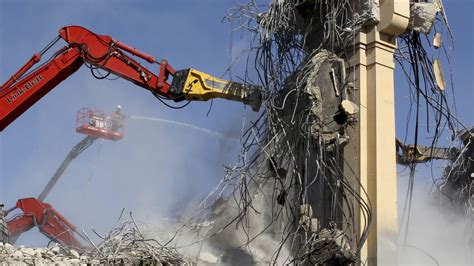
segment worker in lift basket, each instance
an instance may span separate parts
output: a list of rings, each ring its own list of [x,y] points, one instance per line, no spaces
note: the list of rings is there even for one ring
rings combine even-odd
[[[112,122],[111,129],[113,131],[117,131],[124,126],[125,115],[122,113],[122,109],[121,105],[117,105],[116,110],[112,113],[111,118]]]

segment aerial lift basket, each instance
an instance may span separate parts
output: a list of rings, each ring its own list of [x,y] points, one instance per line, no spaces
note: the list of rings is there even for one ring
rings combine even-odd
[[[123,138],[123,124],[119,126],[113,124],[117,122],[112,119],[113,115],[112,114],[108,114],[103,111],[91,108],[86,107],[81,109],[77,112],[76,131],[80,133],[94,137],[107,139],[112,140],[118,140]]]

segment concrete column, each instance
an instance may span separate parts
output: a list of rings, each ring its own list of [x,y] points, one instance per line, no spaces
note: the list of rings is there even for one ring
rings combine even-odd
[[[355,128],[349,127],[347,132],[351,139],[344,149],[344,157],[346,161],[344,165],[344,173],[346,178],[354,188],[358,188],[360,183],[366,191],[368,187],[368,168],[367,163],[368,155],[367,140],[368,107],[367,94],[367,60],[366,51],[367,41],[366,39],[367,35],[365,31],[361,31],[357,36],[353,49],[352,54],[347,71],[349,73],[348,80],[355,85],[353,90],[350,95],[350,100],[359,104],[359,112],[357,115],[358,124]],[[356,221],[351,221],[356,223],[354,230],[354,235],[360,236],[363,230],[362,226],[368,222],[364,216],[359,211],[360,215],[356,215]],[[368,245],[366,244],[362,249],[360,256],[364,262],[368,257]],[[365,202],[370,201],[361,188],[359,193]]]
[[[351,70],[349,78],[353,80],[358,91],[353,99],[359,102],[360,108],[358,128],[349,133],[354,141],[345,148],[344,154],[349,163],[345,168],[345,174],[347,178],[358,176],[360,182],[367,192],[372,208],[372,227],[367,241],[361,252],[361,259],[370,265],[383,264],[398,264],[397,247],[398,243],[396,162],[395,153],[395,118],[394,95],[394,61],[393,54],[396,47],[396,36],[405,31],[408,24],[409,14],[409,0],[380,0],[380,21],[378,25],[369,27],[360,32],[357,38],[350,64]],[[360,214],[359,235],[363,222]]]
[[[367,189],[374,211],[373,229],[369,235],[368,244],[368,256],[369,262],[376,262],[397,263],[397,198],[395,132],[394,82],[394,69],[393,54],[395,47],[395,37],[380,33],[375,27],[366,34],[367,42],[366,52],[367,68],[367,132],[366,136],[367,148],[366,156],[367,164]]]

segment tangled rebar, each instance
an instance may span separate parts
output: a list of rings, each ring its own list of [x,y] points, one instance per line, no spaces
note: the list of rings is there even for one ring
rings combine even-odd
[[[411,10],[426,9],[434,14],[425,17],[426,21],[420,25],[426,28],[422,30],[410,30],[398,37],[399,46],[394,57],[407,80],[409,91],[410,108],[407,114],[404,142],[414,143],[415,150],[418,145],[428,145],[434,151],[436,147],[448,145],[460,152],[453,157],[442,167],[446,170],[440,172],[435,170],[439,163],[431,162],[433,186],[435,194],[442,202],[449,202],[450,209],[456,209],[457,214],[466,216],[467,227],[472,227],[474,210],[470,204],[470,200],[473,196],[474,179],[471,175],[472,171],[471,163],[473,156],[470,141],[472,137],[472,130],[461,122],[456,115],[456,105],[454,91],[454,83],[451,70],[451,59],[454,44],[452,31],[449,25],[442,1],[413,1]],[[410,172],[407,192],[402,215],[402,227],[405,231],[405,245],[407,240],[412,200],[416,166],[417,162],[413,162],[408,165]],[[441,63],[449,65],[449,75],[445,76]],[[423,143],[425,139],[429,139],[429,143]],[[445,211],[444,206],[439,206]],[[420,28],[414,25],[415,29]]]
[[[260,11],[261,5],[254,0],[231,9],[225,19],[231,21],[238,21],[238,26],[232,31],[241,30],[249,33],[252,45],[247,54],[247,71],[242,79],[247,82],[256,79],[262,84],[265,97],[265,109],[241,136],[242,150],[235,165],[226,169],[226,173],[220,182],[200,204],[197,213],[181,229],[193,227],[199,235],[193,243],[202,243],[205,238],[216,249],[227,253],[240,249],[245,251],[252,260],[269,263],[298,263],[314,260],[316,255],[327,260],[354,261],[368,235],[372,213],[366,194],[358,181],[345,177],[342,169],[346,163],[341,149],[349,139],[345,129],[356,122],[353,116],[356,105],[350,110],[341,107],[344,100],[350,105],[350,85],[345,78],[348,54],[347,43],[352,43],[358,30],[366,23],[372,23],[377,16],[368,9],[359,9],[359,2],[348,1],[273,1],[265,12]],[[361,221],[363,230],[359,232],[354,223]]]
[[[83,253],[82,255],[94,259],[99,264],[121,264],[140,265],[144,264],[173,265],[185,265],[189,263],[183,255],[173,248],[161,243],[156,239],[148,237],[149,236],[142,231],[130,212],[130,219],[123,221],[122,217],[124,210],[114,226],[108,234],[101,235],[93,229],[92,230],[101,240],[100,244],[96,244],[83,232],[87,237],[91,245],[91,250]]]
[[[234,254],[238,262],[293,263],[356,262],[371,225],[372,207],[356,173],[347,177],[342,168],[349,168],[342,148],[349,139],[346,129],[356,122],[357,105],[351,102],[354,89],[345,71],[352,68],[349,62],[356,36],[363,27],[378,21],[377,1],[322,1],[293,1],[275,0],[269,5],[261,5],[255,0],[231,8],[224,19],[239,24],[231,30],[248,34],[251,45],[246,52],[246,70],[242,80],[248,84],[257,79],[262,86],[265,97],[264,109],[241,136],[242,149],[234,166],[226,168],[226,173],[219,183],[199,205],[194,215],[178,230],[172,240],[185,233],[196,232],[194,240],[175,244],[179,246],[209,245],[221,254]],[[451,110],[440,70],[440,61],[433,60],[427,52],[420,33],[410,30],[399,38],[401,44],[395,57],[408,77],[416,111],[415,125],[408,124],[414,131],[415,148],[420,137],[421,107],[425,105],[428,135],[432,133],[432,147],[436,144],[444,128],[449,128],[454,136],[461,124]],[[442,11],[439,22],[449,29],[445,15]],[[434,119],[434,130],[430,125]]]

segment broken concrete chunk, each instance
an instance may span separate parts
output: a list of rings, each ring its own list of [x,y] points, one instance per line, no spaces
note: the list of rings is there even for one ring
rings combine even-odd
[[[354,103],[348,100],[344,100],[341,102],[341,106],[344,111],[347,115],[351,115],[355,114],[359,112],[359,107]]]
[[[437,49],[439,49],[441,47],[442,43],[442,38],[441,33],[437,32],[434,36],[433,41],[433,46]]]
[[[311,218],[305,215],[304,215],[302,216],[301,216],[299,220],[299,224],[305,231],[309,231],[310,230]]]
[[[300,214],[301,216],[305,216],[312,217],[313,216],[313,212],[312,208],[310,204],[302,204],[304,205],[300,205]]]
[[[316,218],[311,218],[310,225],[310,231],[314,233],[318,231],[319,229],[319,220]]]
[[[34,256],[36,252],[31,248],[25,248],[23,251],[23,255],[29,256],[32,257]]]
[[[85,254],[79,255],[78,251],[70,249],[67,247],[56,245],[50,248],[33,248],[21,246],[16,247],[9,244],[4,244],[0,245],[0,266],[7,265],[91,265],[113,265],[117,264],[124,265],[189,265],[182,256],[173,249],[164,247],[154,243],[144,243],[148,239],[144,239],[141,234],[135,238],[131,238],[131,232],[137,234],[135,227],[121,227],[124,231],[116,232],[124,237],[118,241],[124,245],[117,245],[115,239],[117,235],[111,235],[107,242],[103,242],[101,246],[101,251],[97,250],[85,251]],[[130,243],[139,237],[141,241],[135,244],[131,247]]]
[[[359,15],[364,18],[366,18],[364,25],[369,26],[367,25],[372,25],[376,24],[381,21],[380,20],[380,7],[379,0],[370,0],[366,1],[359,1],[359,5],[361,5],[361,6],[359,10]]]
[[[78,252],[72,249],[70,251],[71,256],[75,257],[76,258],[80,258],[80,256]]]
[[[69,262],[70,263],[74,265],[76,265],[82,262],[80,260],[76,258],[77,259],[70,259]]]
[[[441,63],[439,59],[435,59],[433,63],[433,69],[435,77],[436,85],[439,87],[437,88],[441,91],[444,91],[446,87],[446,85],[443,72],[442,70]]]
[[[325,265],[325,262],[331,262],[336,264],[334,265],[352,265],[356,260],[355,254],[351,251],[346,235],[341,230],[335,229],[325,229],[320,230],[317,237],[312,240],[309,257],[311,255],[311,264]]]
[[[15,248],[10,244],[8,243],[4,243],[4,249],[5,253],[13,253]]]
[[[21,250],[16,250],[18,251],[15,251],[12,255],[13,258],[17,259],[21,259],[23,258],[23,254]]]
[[[34,256],[37,258],[42,258],[43,256],[44,250],[42,249],[37,249]]]
[[[440,10],[436,4],[432,3],[412,3],[410,9],[410,16],[408,28],[415,31],[422,33],[428,34],[430,32],[436,18],[437,14]]]
[[[59,246],[55,246],[49,250],[55,254],[59,254],[61,250]]]
[[[312,205],[306,204],[300,206],[300,215],[299,223],[305,231],[316,232],[319,230],[319,222],[317,218],[312,218],[313,212],[311,206]]]
[[[198,259],[202,261],[202,262],[214,264],[218,263],[219,259],[218,257],[213,255],[213,254],[205,252],[201,252],[199,255]]]

